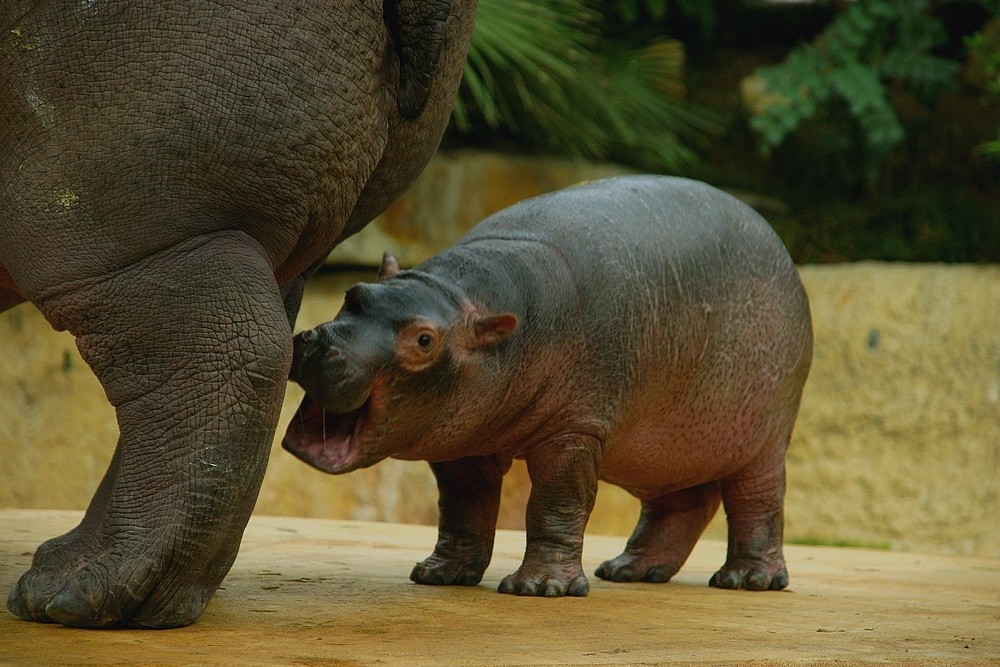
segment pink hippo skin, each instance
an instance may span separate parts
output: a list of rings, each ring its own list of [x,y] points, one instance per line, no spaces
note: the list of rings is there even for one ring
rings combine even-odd
[[[720,588],[784,589],[789,583],[782,547],[785,456],[811,361],[812,337],[808,301],[793,263],[772,228],[748,206],[707,184],[679,178],[640,176],[602,180],[524,201],[484,220],[450,249],[405,272],[387,253],[376,284],[353,285],[337,318],[295,337],[292,376],[308,392],[284,439],[284,448],[321,470],[339,474],[391,458],[430,461],[440,490],[439,539],[432,555],[412,569],[411,580],[427,584],[478,584],[491,558],[502,478],[514,458],[525,458],[532,485],[526,516],[527,547],[520,569],[503,579],[498,590],[521,595],[586,595],[590,586],[580,564],[583,536],[600,478],[623,488],[642,500],[641,518],[622,555],[603,563],[595,574],[608,580],[666,582],[679,570],[722,500],[728,519],[728,558],[709,583]]]

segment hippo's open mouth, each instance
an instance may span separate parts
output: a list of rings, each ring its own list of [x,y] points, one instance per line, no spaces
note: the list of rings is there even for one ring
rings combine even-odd
[[[371,400],[370,396],[358,409],[343,413],[329,412],[318,402],[306,395],[289,425],[282,444],[285,449],[303,461],[325,472],[336,474],[347,472],[359,467],[360,436],[367,424]]]

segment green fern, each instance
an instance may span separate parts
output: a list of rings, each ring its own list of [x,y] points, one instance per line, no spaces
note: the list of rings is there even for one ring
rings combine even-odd
[[[970,51],[974,55],[978,67],[985,79],[985,89],[984,104],[1000,101],[1000,37],[995,30],[989,39],[983,31],[967,39],[966,44]],[[979,152],[993,160],[1000,162],[1000,128],[998,128],[996,139],[981,144],[978,148]],[[1000,16],[1000,1],[994,11],[994,16]]]
[[[756,132],[761,149],[766,154],[781,144],[806,121],[840,106],[846,107],[850,123],[859,132],[870,175],[883,156],[903,140],[904,131],[888,98],[885,83],[889,81],[899,82],[921,96],[928,98],[950,87],[959,68],[958,63],[932,54],[931,50],[945,37],[942,24],[927,13],[928,0],[857,0],[835,18],[813,43],[795,49],[781,65],[757,69],[752,87],[750,127]]]
[[[665,41],[635,48],[603,38],[599,29],[603,16],[586,0],[480,0],[475,30],[461,88],[453,116],[458,132],[469,134],[481,133],[483,124],[490,132],[510,135],[523,144],[549,152],[594,159],[616,159],[635,166],[658,171],[684,171],[698,162],[692,146],[722,128],[719,117],[682,100],[684,56],[680,43]]]
[[[476,25],[463,77],[462,87],[454,112],[454,120],[461,131],[473,130],[472,111],[477,111],[493,131],[505,126],[518,131],[517,102],[524,100],[545,116],[564,110],[565,104],[549,92],[564,82],[573,80],[575,71],[589,62],[588,52],[599,37],[594,27],[600,15],[580,0],[548,0],[544,2],[485,0],[478,4]],[[534,95],[523,95],[526,90],[534,91]]]

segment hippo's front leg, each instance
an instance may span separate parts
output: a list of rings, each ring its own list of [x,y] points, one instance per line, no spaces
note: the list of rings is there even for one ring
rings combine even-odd
[[[475,585],[479,583],[491,559],[503,476],[510,467],[511,461],[491,457],[469,457],[454,461],[431,464],[439,490],[439,531],[438,540],[432,555],[414,567],[409,578],[416,583],[439,585]]]
[[[498,588],[501,593],[554,597],[566,595],[585,596],[589,591],[589,583],[583,571],[581,560],[584,531],[596,497],[600,451],[600,443],[596,438],[574,434],[545,441],[527,453],[526,460],[532,486],[526,514],[526,552],[520,568],[502,580]]]
[[[231,566],[262,479],[290,363],[290,329],[269,262],[260,245],[243,233],[221,232],[191,239],[98,280],[73,285],[38,303],[48,318],[75,333],[80,351],[100,379],[116,411],[121,433],[114,459],[81,525],[65,536],[41,546],[30,569],[13,588],[7,604],[21,618],[90,627],[122,626],[173,627],[189,623],[198,617]]]

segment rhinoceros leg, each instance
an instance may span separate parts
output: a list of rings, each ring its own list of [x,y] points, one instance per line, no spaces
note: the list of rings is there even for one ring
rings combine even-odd
[[[494,457],[469,457],[455,461],[431,464],[439,489],[439,533],[437,543],[431,556],[416,565],[410,575],[412,581],[422,584],[445,585],[475,585],[479,583],[491,559],[503,476],[510,467],[510,461],[501,461]]]
[[[663,495],[643,502],[639,521],[622,554],[613,559],[604,562],[596,571],[596,575],[604,579],[619,582],[635,581],[666,582],[678,571],[687,559],[704,530],[718,509],[720,502],[720,486],[718,482],[711,483]]]
[[[728,529],[728,542],[727,559],[723,566],[710,580],[710,586],[730,589],[743,588],[750,590],[779,590],[787,587],[789,580],[783,553],[783,504],[785,489],[785,466],[784,457],[789,437],[785,434],[779,446],[765,447],[761,455],[749,465],[722,481],[722,498],[727,517]]]
[[[584,530],[592,510],[597,490],[600,444],[595,438],[574,435],[542,443],[526,454],[526,461],[532,485],[526,515],[526,552],[520,568],[502,580],[498,588],[501,593],[554,597],[563,595],[584,596],[589,592],[589,583],[582,569],[581,559]]]
[[[23,303],[25,299],[16,289],[12,281],[4,268],[0,265],[0,313],[19,304]]]
[[[322,267],[332,247],[325,252],[310,266],[300,274],[281,287],[280,293],[285,312],[288,319],[289,327],[293,330],[302,301],[307,280]]]
[[[113,461],[81,526],[44,547],[12,591],[7,604],[22,618],[91,627],[115,626],[172,627],[187,624],[197,618],[231,566],[261,482],[287,376],[291,351],[288,321],[270,265],[260,246],[242,232],[220,232],[190,239],[99,280],[80,283],[39,303],[48,318],[75,333],[81,353],[100,379],[116,410],[121,434]]]

